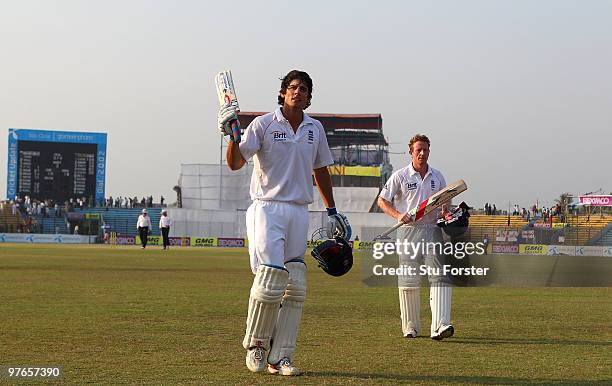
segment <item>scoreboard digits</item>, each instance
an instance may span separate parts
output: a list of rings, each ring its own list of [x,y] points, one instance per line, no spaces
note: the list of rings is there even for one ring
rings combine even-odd
[[[61,202],[74,198],[84,197],[98,201],[104,198],[105,172],[106,134],[96,133],[81,133],[15,129],[9,129],[9,155],[7,193],[7,198],[12,199],[18,194],[22,196],[27,195],[39,199],[51,199]]]

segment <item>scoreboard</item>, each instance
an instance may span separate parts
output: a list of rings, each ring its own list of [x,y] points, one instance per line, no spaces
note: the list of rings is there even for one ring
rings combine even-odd
[[[103,133],[94,133],[17,129],[9,129],[9,137],[7,185],[7,199],[13,199],[18,195],[23,196],[28,195],[39,200],[52,199],[61,203],[72,198],[86,197],[88,202],[92,199],[98,202],[105,197],[105,187],[106,151],[107,135]]]

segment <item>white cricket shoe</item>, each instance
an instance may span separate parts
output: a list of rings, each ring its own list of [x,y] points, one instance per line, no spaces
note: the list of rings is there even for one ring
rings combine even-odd
[[[404,338],[416,338],[418,336],[418,332],[413,328],[411,328],[405,335],[404,333]]]
[[[454,332],[454,327],[451,325],[445,325],[443,324],[437,329],[435,333],[431,335],[431,339],[436,340],[441,340],[453,336]]]
[[[266,350],[261,347],[255,347],[248,350],[246,356],[246,365],[248,369],[252,372],[261,372],[265,370],[266,364]]]
[[[269,373],[274,374],[278,374],[286,376],[296,376],[301,374],[300,370],[293,366],[291,362],[288,358],[284,358],[279,361],[279,363],[275,365],[271,364],[268,365],[268,369]]]

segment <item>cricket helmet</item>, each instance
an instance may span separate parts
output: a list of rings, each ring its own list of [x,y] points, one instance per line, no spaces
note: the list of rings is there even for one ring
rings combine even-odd
[[[312,241],[323,241],[312,249],[311,254],[321,268],[327,273],[332,276],[341,276],[349,272],[353,264],[353,260],[352,249],[348,241],[340,237],[336,237],[332,239],[326,238],[326,228],[318,228],[313,234]]]
[[[467,231],[469,224],[469,218],[470,216],[469,211],[470,207],[463,201],[457,208],[453,210],[452,214],[452,218],[447,220],[442,218],[437,221],[437,225],[442,228],[445,233],[452,237],[457,237],[463,235]]]

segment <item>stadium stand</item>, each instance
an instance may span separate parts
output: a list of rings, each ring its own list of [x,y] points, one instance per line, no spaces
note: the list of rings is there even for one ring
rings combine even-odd
[[[103,224],[107,224],[111,226],[111,229],[119,234],[135,236],[137,234],[136,223],[139,216],[143,208],[87,208],[81,211],[84,213],[101,213]],[[161,214],[161,208],[148,208],[148,213],[151,219],[152,227],[152,235],[160,236],[160,231],[158,227]]]
[[[65,234],[69,233],[66,221],[64,216],[57,217],[56,212],[54,208],[48,208],[48,216],[37,215],[33,215],[32,217],[34,221],[35,227],[36,232],[46,234]]]
[[[128,235],[133,236],[137,235],[136,224],[137,219],[141,212],[142,208],[83,208],[85,209],[76,208],[73,212],[82,213],[99,213],[102,218],[102,224],[106,224],[110,225],[110,230],[122,235]],[[66,220],[64,216],[56,217],[54,209],[50,209],[48,217],[39,216],[33,216],[34,221],[39,225],[39,233],[52,234],[58,233],[65,234],[69,233]],[[148,212],[152,223],[152,235],[161,235],[158,226],[161,213],[161,208],[148,208]]]
[[[570,241],[574,241],[578,245],[591,245],[600,239],[604,230],[612,221],[612,215],[580,215],[578,216],[571,216],[568,223],[573,231],[570,234]],[[612,245],[612,244],[602,244],[605,245]]]
[[[0,232],[15,233],[19,232],[19,229],[25,224],[19,212],[14,215],[13,216],[11,207],[8,203],[4,202],[0,206]]]
[[[566,227],[552,230],[538,227],[536,222],[532,220],[531,224],[536,223],[534,228],[529,229],[536,229],[542,235],[546,232],[554,232],[558,235],[565,235],[564,245],[612,245],[612,215],[580,215],[569,217]],[[496,230],[507,229],[527,229],[530,224],[520,216],[510,216],[510,226],[508,226],[508,216],[471,215],[470,220],[470,227],[467,236],[469,240],[476,241],[482,240],[486,234],[490,241],[494,240]],[[537,221],[541,224],[541,219]]]
[[[521,229],[529,223],[521,216],[510,216],[510,226],[508,226],[508,216],[502,216],[480,215],[475,214],[470,216],[470,223],[467,238],[475,242],[482,241],[485,235],[488,235],[489,242],[493,241],[496,229]]]
[[[595,245],[608,246],[612,245],[612,223],[610,223],[607,227],[603,229],[599,237],[597,237],[593,240],[592,244]]]

